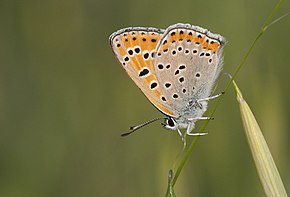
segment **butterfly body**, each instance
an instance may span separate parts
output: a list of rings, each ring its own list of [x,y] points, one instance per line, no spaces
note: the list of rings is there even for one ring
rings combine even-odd
[[[206,111],[212,90],[213,85],[217,78],[220,72],[222,63],[222,48],[225,42],[223,37],[217,34],[214,34],[203,28],[187,24],[176,24],[169,27],[165,30],[153,28],[145,28],[139,27],[122,29],[114,33],[110,36],[110,44],[118,60],[131,78],[155,107],[168,117],[166,121],[165,127],[169,129],[176,130],[186,127],[188,135],[194,127],[194,123],[198,120],[203,119],[202,115]]]

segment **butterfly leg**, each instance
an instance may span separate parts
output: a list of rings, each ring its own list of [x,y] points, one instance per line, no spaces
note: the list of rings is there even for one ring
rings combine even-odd
[[[188,118],[189,121],[198,120],[214,120],[214,118],[212,117],[197,117],[195,118]]]
[[[218,98],[220,96],[224,94],[226,92],[222,92],[218,94],[210,97],[197,100],[196,102],[199,103],[203,101],[207,101]]]
[[[181,131],[177,128],[177,131],[181,138],[183,143],[183,147],[187,146],[186,145],[186,140],[183,135]]]
[[[195,101],[194,103],[201,109],[202,109],[202,105],[201,102],[206,101],[207,101],[217,98],[225,93],[223,92],[222,92],[218,94],[213,96],[201,99]]]
[[[193,131],[194,125],[192,122],[188,124],[187,131],[186,130],[187,135],[194,136],[203,136],[209,134],[207,133],[191,133],[192,129]]]

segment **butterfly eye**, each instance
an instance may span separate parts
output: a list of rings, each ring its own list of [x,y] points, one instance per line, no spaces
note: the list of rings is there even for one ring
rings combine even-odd
[[[177,130],[178,128],[178,124],[177,123],[173,118],[169,117],[165,120],[165,125],[163,122],[163,126],[167,129],[172,130]]]
[[[167,124],[164,124],[164,126],[166,129],[175,130],[177,129],[177,123],[170,117],[168,117],[165,122]]]
[[[174,127],[174,125],[175,125],[173,120],[170,118],[167,120],[167,122],[169,126]]]

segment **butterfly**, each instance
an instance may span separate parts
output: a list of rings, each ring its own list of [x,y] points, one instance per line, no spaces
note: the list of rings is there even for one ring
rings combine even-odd
[[[112,34],[109,39],[111,47],[117,59],[130,77],[154,106],[165,115],[165,123],[163,123],[165,128],[178,131],[179,135],[182,137],[181,129],[186,129],[186,134],[196,136],[207,134],[205,133],[192,133],[196,121],[201,120],[208,120],[212,118],[208,117],[202,117],[207,108],[209,100],[219,97],[222,93],[214,96],[211,96],[213,86],[221,70],[222,64],[222,50],[225,43],[225,39],[221,35],[212,33],[206,29],[194,25],[178,23],[170,26],[166,30],[156,28],[132,27],[122,29]],[[123,134],[127,135],[140,128],[161,118],[156,118],[141,125],[130,128],[130,132]]]

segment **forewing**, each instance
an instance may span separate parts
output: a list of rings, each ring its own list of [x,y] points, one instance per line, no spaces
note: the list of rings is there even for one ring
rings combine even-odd
[[[110,37],[110,43],[113,51],[116,57],[130,77],[141,90],[154,106],[158,108],[162,112],[167,115],[171,116],[175,116],[171,110],[168,107],[167,103],[162,102],[161,97],[161,92],[158,80],[157,80],[155,71],[154,66],[154,61],[156,48],[157,44],[160,40],[164,30],[153,28],[131,27],[133,28],[128,28],[122,29],[114,33]]]

